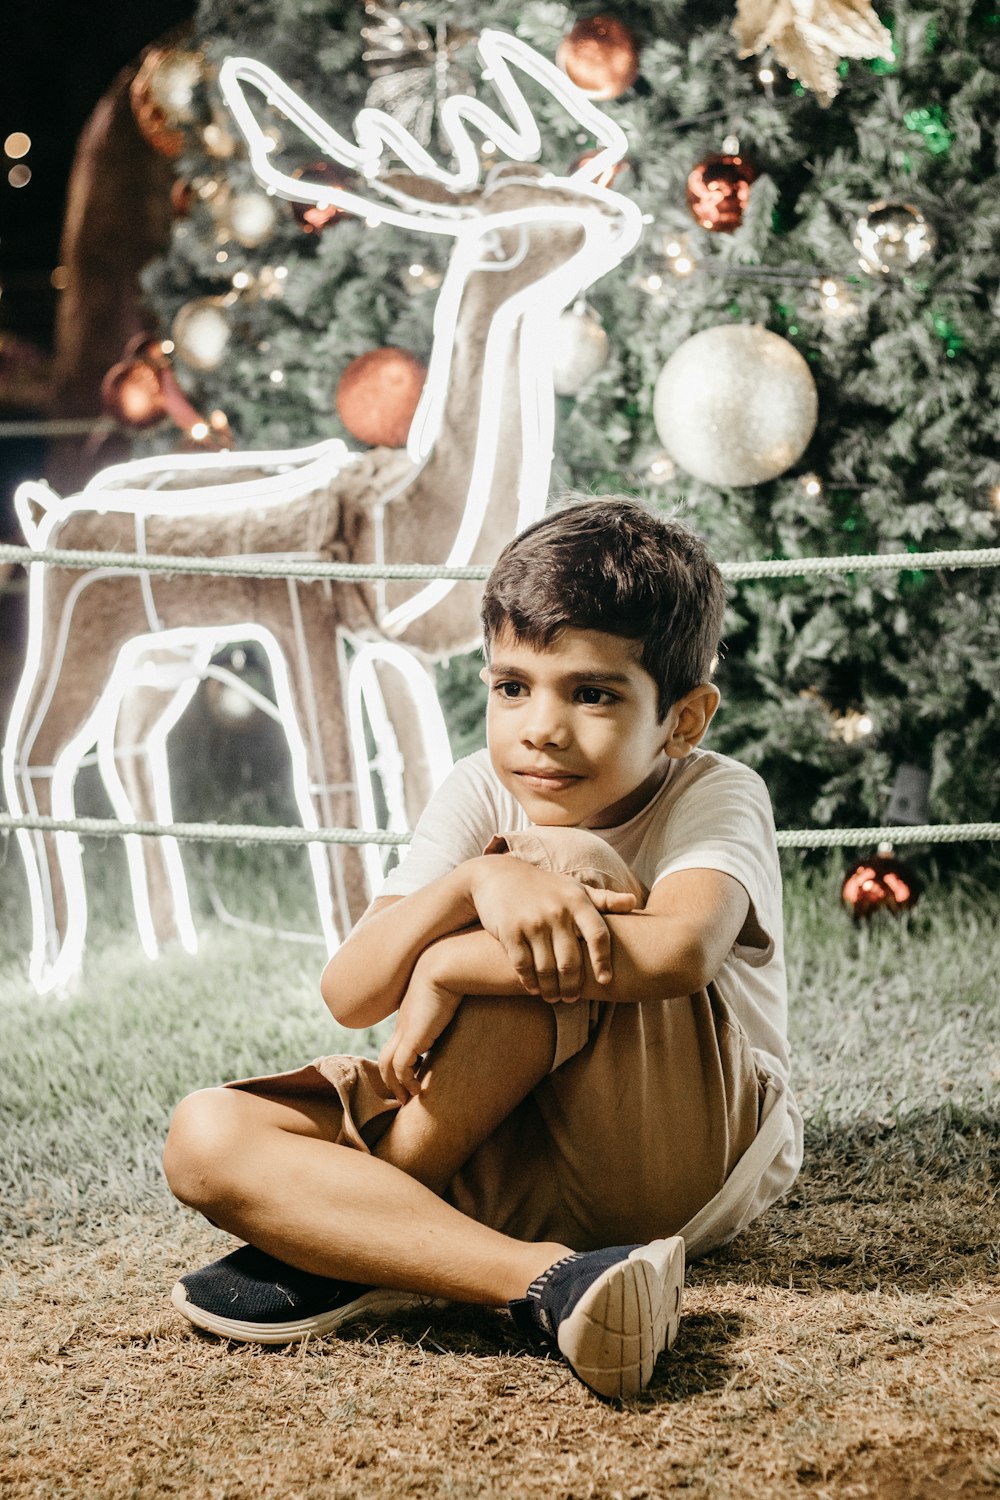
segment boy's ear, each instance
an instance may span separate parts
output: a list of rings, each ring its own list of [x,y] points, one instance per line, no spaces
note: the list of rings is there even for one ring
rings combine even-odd
[[[478,675],[481,681],[487,686],[489,682],[489,665],[487,664],[480,669]]]
[[[721,694],[713,683],[701,683],[672,705],[667,717],[666,726],[668,733],[664,748],[671,758],[683,759],[703,738],[720,704]]]

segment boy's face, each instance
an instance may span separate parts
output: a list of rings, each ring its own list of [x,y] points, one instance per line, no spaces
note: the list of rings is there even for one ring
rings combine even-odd
[[[489,687],[487,737],[492,763],[501,781],[536,825],[607,828],[626,821],[643,807],[661,783],[670,757],[681,758],[699,741],[719,699],[716,689],[706,686],[671,707],[665,719],[659,722],[657,683],[639,662],[640,642],[599,631],[566,628],[552,645],[536,651],[505,628],[495,638],[483,677]],[[710,704],[694,736],[685,706],[698,695]]]

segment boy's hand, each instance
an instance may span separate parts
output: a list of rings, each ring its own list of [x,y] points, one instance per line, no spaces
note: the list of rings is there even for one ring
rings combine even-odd
[[[420,1081],[417,1070],[420,1058],[428,1051],[450,1022],[462,999],[461,995],[446,988],[432,976],[429,965],[418,960],[397,1014],[393,1033],[382,1049],[379,1058],[379,1070],[384,1082],[401,1104],[420,1090]]]
[[[596,979],[603,985],[612,981],[611,934],[600,913],[628,914],[637,906],[633,894],[586,887],[569,876],[536,868],[513,855],[491,854],[472,862],[470,890],[481,925],[501,943],[525,990],[550,1002],[578,1000],[583,986],[584,970],[581,943],[586,947]]]

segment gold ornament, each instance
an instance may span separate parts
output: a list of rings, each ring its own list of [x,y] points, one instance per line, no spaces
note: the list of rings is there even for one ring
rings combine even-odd
[[[913,205],[882,200],[869,206],[866,215],[858,221],[853,239],[861,267],[870,274],[883,277],[907,272],[935,248],[936,242],[935,230]]]
[[[737,15],[731,29],[738,42],[740,58],[762,54],[769,46],[782,67],[816,95],[824,108],[833,100],[842,84],[836,67],[842,58],[879,58],[886,62],[893,62],[892,36],[879,20],[868,0],[737,0]]]
[[[231,330],[224,297],[205,297],[195,299],[181,307],[173,322],[171,333],[177,355],[189,366],[199,370],[213,370],[221,363],[229,341]]]
[[[653,403],[655,428],[668,453],[683,470],[711,485],[738,487],[752,486],[777,477],[799,460],[815,429],[818,407],[816,387],[805,359],[788,341],[758,325],[720,325],[691,336],[672,354],[657,380]]]
[[[204,80],[204,59],[200,53],[151,46],[144,54],[142,62],[130,86],[130,103],[140,133],[155,150],[171,159],[180,155],[185,143],[184,126],[192,124],[197,117],[199,106],[198,91]]]
[[[660,487],[672,483],[676,477],[677,469],[673,460],[667,452],[661,449],[653,452],[646,457],[640,468],[640,477],[643,483],[650,487]]]
[[[275,227],[277,216],[273,201],[267,194],[252,190],[248,190],[230,196],[218,218],[219,225],[226,228],[234,239],[247,248],[256,248],[269,239]]]

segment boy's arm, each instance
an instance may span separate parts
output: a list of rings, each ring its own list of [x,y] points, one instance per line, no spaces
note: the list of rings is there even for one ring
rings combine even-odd
[[[610,980],[603,982],[596,977],[588,950],[581,945],[583,980],[580,998],[607,1000],[622,1003],[685,996],[705,987],[715,976],[734,944],[751,925],[749,895],[734,877],[708,868],[677,872],[656,883],[644,910],[624,915],[607,915],[604,920],[610,933],[613,972]],[[513,994],[525,988],[504,948],[487,932],[477,929],[448,936],[427,949],[420,959],[417,974],[423,981],[463,994]]]
[[[336,1020],[346,1027],[366,1027],[383,1020],[398,1008],[417,959],[428,945],[449,934],[454,934],[478,920],[463,865],[409,896],[376,898],[326,965],[320,981],[321,995]]]
[[[549,1000],[578,998],[584,973],[582,954],[587,951],[592,969],[610,978],[610,936],[602,911],[629,912],[635,899],[627,894],[587,889],[567,875],[537,869],[508,855],[492,855],[473,858],[409,896],[376,900],[324,968],[320,991],[334,1018],[347,1027],[366,1027],[381,1021],[398,1009],[420,954],[441,939],[482,923],[490,942],[498,941],[512,956],[505,970],[513,993],[523,989]]]

